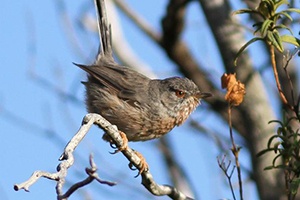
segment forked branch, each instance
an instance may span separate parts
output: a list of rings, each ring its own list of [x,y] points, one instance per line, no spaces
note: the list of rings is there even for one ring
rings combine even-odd
[[[71,194],[76,190],[81,187],[90,183],[91,177],[101,183],[109,185],[114,185],[114,182],[102,181],[98,181],[101,179],[95,177],[91,172],[95,171],[95,165],[91,159],[91,170],[87,170],[90,177],[86,182],[82,183],[80,182],[78,187],[77,183],[70,188],[64,195],[62,190],[67,174],[67,170],[72,166],[74,162],[74,158],[73,153],[76,148],[88,132],[93,124],[98,125],[102,129],[110,136],[117,147],[121,147],[123,144],[123,140],[116,126],[110,124],[108,121],[98,114],[90,113],[85,116],[83,120],[82,124],[79,130],[69,142],[66,146],[59,160],[61,161],[57,168],[57,172],[53,173],[41,171],[35,171],[30,178],[26,181],[20,184],[16,184],[14,187],[15,190],[19,190],[24,189],[25,191],[29,191],[29,187],[35,183],[38,179],[42,177],[47,178],[51,180],[57,181],[56,189],[58,200],[67,199],[67,193]],[[180,200],[184,200],[191,199],[175,188],[167,185],[160,185],[155,182],[149,170],[141,172],[142,183],[145,187],[150,192],[154,195],[160,196],[167,195],[172,199]],[[122,153],[136,169],[140,170],[142,168],[141,161],[140,157],[136,154],[134,150],[128,147]]]

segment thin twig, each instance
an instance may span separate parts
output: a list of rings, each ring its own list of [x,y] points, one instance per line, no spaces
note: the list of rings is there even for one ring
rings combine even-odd
[[[232,145],[232,149],[231,149],[234,156],[238,174],[239,187],[240,193],[240,199],[243,200],[243,188],[242,183],[241,170],[239,160],[239,154],[240,148],[237,147],[234,140],[233,135],[232,126],[231,115],[231,111],[232,107],[229,103],[228,110],[228,117],[230,132],[230,137]]]
[[[289,81],[291,92],[292,103],[293,105],[294,111],[296,114],[297,116],[297,112],[298,112],[296,108],[298,106],[296,106],[297,104],[295,100],[294,91],[293,83],[291,78],[287,70],[288,67],[290,62],[295,55],[299,53],[300,49],[298,47],[286,60],[286,62],[283,68],[287,77]]]
[[[101,180],[96,172],[97,171],[97,167],[95,163],[94,162],[92,154],[90,156],[90,168],[86,168],[86,170],[85,170],[88,175],[88,177],[82,181],[76,183],[71,186],[63,195],[58,198],[61,200],[65,200],[71,196],[75,191],[84,186],[90,184],[93,180],[97,180],[99,183],[108,185],[109,186],[113,186],[117,184],[114,182],[107,181]]]
[[[228,180],[232,195],[234,200],[236,200],[235,194],[234,192],[232,183],[231,178],[235,169],[235,167],[234,165],[229,175],[228,172],[228,170],[231,164],[231,161],[229,161],[227,166],[224,164],[226,164],[224,160],[225,160],[226,156],[225,154],[220,162],[220,160],[221,159],[217,158],[218,164],[220,168],[221,168]]]
[[[293,106],[290,105],[287,100],[282,90],[280,82],[278,77],[278,73],[276,65],[275,54],[275,49],[273,45],[269,45],[269,49],[271,58],[271,62],[273,70],[274,76],[276,83],[277,88],[281,99],[284,104],[288,106],[291,110],[294,110]]]

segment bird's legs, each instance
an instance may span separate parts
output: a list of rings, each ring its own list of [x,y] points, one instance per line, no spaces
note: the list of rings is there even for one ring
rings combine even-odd
[[[115,151],[110,154],[116,154],[116,153],[124,151],[128,149],[128,141],[127,137],[125,133],[121,131],[119,131],[121,137],[123,141],[123,142],[122,146],[118,147],[115,144],[112,139],[107,137],[108,135],[105,134],[103,137],[103,139],[109,142],[111,147],[117,150],[115,150]],[[149,167],[146,161],[146,160],[141,153],[138,152],[134,150],[135,153],[140,159],[139,167],[138,168],[139,172],[136,177],[138,176],[145,171],[146,171],[150,168]],[[138,169],[134,167],[133,163],[130,162],[129,165],[130,169],[134,170]]]

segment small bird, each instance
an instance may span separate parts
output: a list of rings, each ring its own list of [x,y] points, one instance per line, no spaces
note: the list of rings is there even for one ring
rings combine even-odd
[[[200,102],[200,99],[211,95],[208,93],[201,93],[196,85],[190,80],[186,78],[173,77],[161,80],[157,79],[150,79],[127,67],[118,65],[119,64],[108,62],[104,62],[100,58],[101,62],[98,64],[89,66],[77,65],[89,74],[88,81],[84,83],[86,90],[86,101],[88,112],[100,114],[111,123],[116,125],[121,131],[125,133],[129,141],[144,141],[160,137],[167,133],[175,127],[181,125]]]
[[[88,73],[88,81],[83,83],[86,89],[86,103],[88,112],[93,113],[98,113],[110,122],[118,127],[118,129],[125,133],[128,141],[145,141],[160,137],[172,130],[174,127],[182,124],[199,104],[201,99],[212,96],[210,93],[205,93],[201,92],[194,82],[186,78],[173,77],[164,79],[151,79],[126,66],[122,66],[114,61],[110,36],[111,32],[107,20],[104,2],[95,0],[98,20],[98,26],[101,43],[96,62],[92,65],[88,66],[79,64],[74,64]],[[109,140],[105,133],[103,139]]]

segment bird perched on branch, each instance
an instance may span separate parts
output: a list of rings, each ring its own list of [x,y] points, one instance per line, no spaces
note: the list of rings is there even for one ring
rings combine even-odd
[[[201,99],[211,96],[211,94],[201,92],[194,82],[186,78],[173,77],[165,79],[151,79],[141,74],[126,66],[122,66],[115,62],[113,56],[111,40],[111,30],[108,24],[104,1],[99,2],[95,0],[98,20],[98,26],[101,43],[98,56],[94,64],[88,66],[79,64],[75,64],[88,73],[88,81],[84,83],[86,90],[86,103],[88,112],[93,113],[98,113],[110,122],[118,127],[118,129],[125,133],[128,141],[144,141],[160,137],[172,130],[174,127],[182,124],[199,104]],[[109,140],[105,133],[103,139]]]

